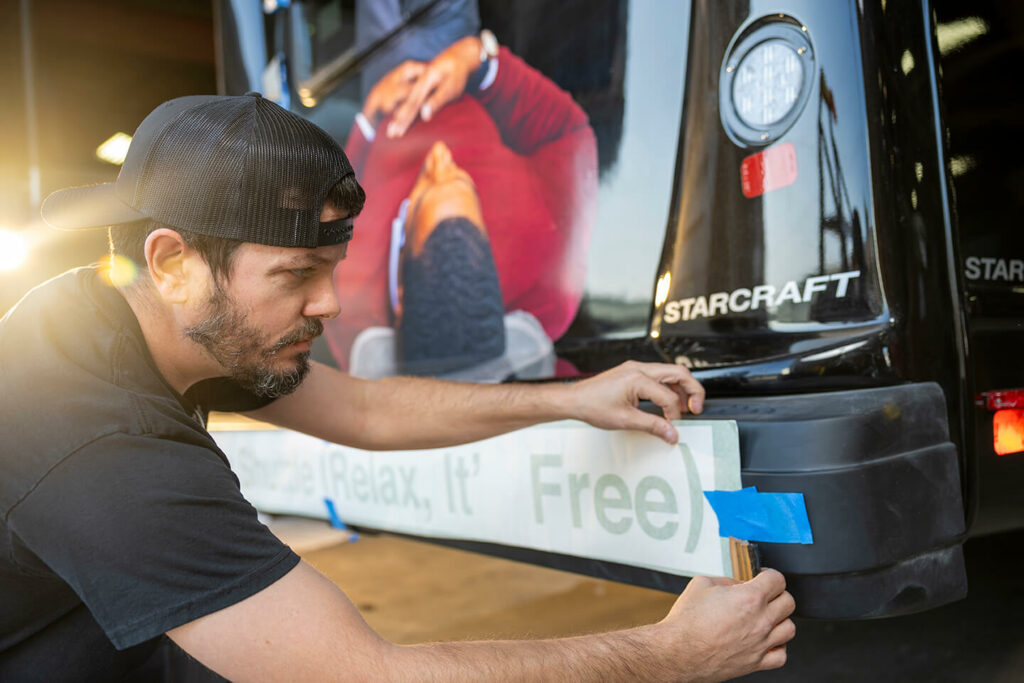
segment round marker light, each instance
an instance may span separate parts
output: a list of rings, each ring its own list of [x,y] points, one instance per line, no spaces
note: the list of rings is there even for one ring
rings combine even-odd
[[[741,120],[751,127],[767,127],[780,121],[792,110],[797,101],[804,78],[803,65],[796,50],[785,40],[774,39],[763,42],[745,55],[740,62],[733,80],[733,103]]]
[[[777,14],[757,20],[736,35],[727,50],[720,73],[719,108],[723,127],[732,140],[743,147],[768,145],[778,139],[795,123],[809,98],[814,80],[815,58],[806,28],[792,17]]]

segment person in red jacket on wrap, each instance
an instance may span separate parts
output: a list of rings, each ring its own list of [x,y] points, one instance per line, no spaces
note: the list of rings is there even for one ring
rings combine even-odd
[[[368,194],[367,205],[357,220],[360,238],[352,243],[349,265],[337,271],[335,280],[345,314],[327,325],[327,340],[340,366],[361,375],[423,374],[496,381],[507,378],[546,350],[549,375],[554,363],[550,342],[564,334],[577,311],[583,289],[588,241],[596,209],[597,187],[596,141],[583,111],[566,92],[497,43],[490,32],[458,40],[427,63],[406,60],[373,86],[344,147]]]

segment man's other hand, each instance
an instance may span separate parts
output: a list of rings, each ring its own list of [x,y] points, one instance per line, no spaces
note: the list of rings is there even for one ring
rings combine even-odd
[[[428,121],[443,107],[462,96],[469,76],[480,66],[480,39],[474,35],[455,42],[436,56],[417,77],[413,86],[396,111],[386,130],[386,135],[393,138],[402,137],[418,118]]]
[[[607,429],[632,429],[648,432],[672,444],[678,441],[678,433],[668,420],[679,419],[686,411],[697,415],[702,411],[705,393],[703,388],[685,367],[668,364],[628,361],[617,367],[573,385],[575,416],[597,427]],[[650,400],[661,408],[664,417],[642,411],[637,407],[640,400]]]
[[[391,115],[394,110],[405,101],[421,76],[426,68],[426,63],[408,60],[393,69],[376,83],[369,93],[361,111],[371,125],[376,126],[382,118]]]
[[[728,578],[694,577],[677,600],[669,615],[655,627],[662,630],[662,644],[689,668],[684,672],[688,680],[719,681],[741,676],[755,671],[781,668],[786,662],[786,643],[795,636],[795,626],[790,617],[795,608],[794,598],[785,590],[786,585],[783,574],[771,569],[765,569],[750,581],[740,583]],[[664,661],[671,661],[669,654]]]

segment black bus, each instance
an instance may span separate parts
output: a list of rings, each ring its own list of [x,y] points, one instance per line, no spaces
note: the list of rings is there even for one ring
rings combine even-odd
[[[320,357],[364,377],[410,371],[484,381],[559,379],[601,371],[629,358],[688,365],[709,391],[705,416],[738,421],[743,483],[767,492],[803,491],[815,529],[814,545],[760,543],[763,562],[784,572],[803,616],[861,619],[923,610],[961,598],[967,590],[961,547],[966,537],[1024,526],[1024,373],[1015,346],[1024,340],[1024,233],[1016,232],[1024,198],[1024,90],[1013,85],[1024,62],[1024,7],[1010,1],[763,0],[574,0],[561,2],[472,0],[267,0],[260,9],[239,0],[217,0],[218,75],[224,94],[257,90],[318,123],[345,144],[369,193],[364,234],[380,233],[369,265],[347,282],[359,296],[342,304],[350,327],[330,331]],[[429,63],[459,39],[480,34],[480,65],[461,86],[487,105],[488,57],[504,49],[529,67],[517,100],[482,124],[475,157],[452,156],[474,179],[505,302],[507,344],[498,358],[419,357],[392,322],[406,292],[395,286],[394,243],[406,211],[398,201],[426,169],[422,148],[411,165],[399,160],[403,136],[387,125],[402,108],[401,65]],[[685,579],[635,567],[494,545],[462,544],[466,547],[640,585],[677,591]],[[443,114],[419,108],[405,136],[420,123]],[[465,135],[475,114],[468,112],[451,127]],[[376,196],[395,204],[372,209]]]

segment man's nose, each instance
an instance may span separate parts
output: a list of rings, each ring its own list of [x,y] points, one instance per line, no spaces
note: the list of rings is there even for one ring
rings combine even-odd
[[[428,155],[426,166],[428,173],[436,180],[448,173],[453,165],[452,155],[450,149],[441,141],[437,141],[432,147]]]
[[[304,317],[327,319],[331,319],[340,315],[340,302],[336,292],[332,278],[326,278],[317,288],[315,294],[309,299],[303,312]]]

